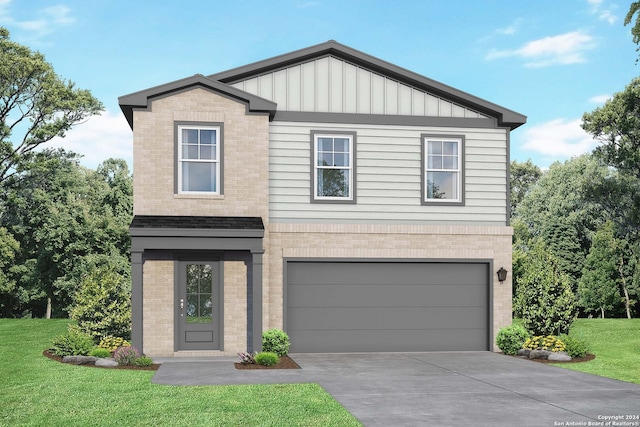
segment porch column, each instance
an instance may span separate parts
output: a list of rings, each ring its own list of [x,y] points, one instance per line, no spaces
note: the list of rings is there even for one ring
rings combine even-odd
[[[132,315],[131,328],[131,335],[132,345],[134,346],[142,353],[144,352],[143,347],[143,252],[135,252],[131,251],[131,258],[132,271],[131,302]]]
[[[252,314],[248,328],[248,332],[251,331],[251,342],[249,342],[248,352],[260,352],[262,349],[262,303],[263,257],[264,251],[256,252],[251,251],[252,260],[251,264],[252,268],[251,283],[249,288],[251,292],[251,310]]]

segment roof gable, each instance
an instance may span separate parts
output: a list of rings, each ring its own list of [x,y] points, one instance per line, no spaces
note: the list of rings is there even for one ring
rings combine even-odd
[[[209,79],[219,81],[247,92],[269,98],[278,104],[279,110],[298,111],[309,111],[308,106],[313,102],[316,111],[332,113],[351,113],[478,118],[491,117],[497,120],[498,125],[514,129],[526,122],[526,116],[487,101],[331,40],[327,42],[208,76]],[[278,79],[293,79],[280,85],[300,82],[300,97],[284,98],[282,94],[290,91],[277,91]],[[316,70],[319,63],[323,69],[336,69],[345,74],[342,78],[320,76]],[[332,95],[318,95],[317,83],[325,82],[331,87],[327,93],[335,92],[331,101],[327,101]],[[304,83],[304,68],[315,70],[306,72],[313,79],[306,93]],[[384,93],[384,99],[376,101],[372,99],[378,93]],[[347,90],[360,91],[349,98]],[[361,91],[357,83],[359,76],[363,82]],[[380,92],[373,91],[374,85],[378,85]],[[267,90],[261,87],[263,80]],[[288,76],[290,69],[293,77]]]

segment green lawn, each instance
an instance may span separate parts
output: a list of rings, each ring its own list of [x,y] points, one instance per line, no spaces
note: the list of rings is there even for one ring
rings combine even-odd
[[[572,327],[571,333],[587,341],[591,352],[596,355],[596,359],[588,362],[572,364],[553,364],[560,367],[634,383],[640,384],[640,342],[640,319],[578,319]]]
[[[99,369],[65,365],[41,356],[42,351],[50,346],[52,338],[66,331],[68,320],[28,320],[0,319],[0,425],[15,426],[157,426],[161,425],[186,426],[361,426],[357,420],[317,384],[226,386],[176,387],[150,384],[154,372]]]

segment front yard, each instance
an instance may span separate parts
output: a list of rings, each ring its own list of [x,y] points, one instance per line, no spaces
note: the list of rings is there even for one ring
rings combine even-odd
[[[53,338],[67,331],[68,320],[32,320],[0,319],[0,425],[21,426],[31,425],[66,426],[156,426],[161,425],[184,426],[225,426],[234,425],[253,426],[360,426],[358,421],[317,384],[181,387],[156,385],[149,382],[155,372],[100,369],[65,365],[43,357],[42,351],[50,345]]]

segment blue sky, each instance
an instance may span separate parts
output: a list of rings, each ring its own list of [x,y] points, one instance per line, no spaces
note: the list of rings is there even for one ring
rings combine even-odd
[[[580,129],[581,115],[603,104],[612,94],[622,90],[640,71],[629,27],[622,26],[630,1],[593,0],[535,1],[492,0],[479,1],[461,0],[396,1],[360,0],[207,1],[195,0],[170,1],[76,0],[0,0],[0,25],[9,29],[12,39],[43,53],[59,75],[90,91],[104,103],[107,111],[69,132],[66,139],[50,142],[50,146],[62,146],[83,155],[83,163],[92,168],[108,157],[123,157],[131,164],[132,134],[118,107],[117,97],[199,73],[206,75],[317,44],[331,39],[528,116],[527,124],[512,132],[511,158],[522,162],[530,158],[541,167],[590,151],[597,144]]]

